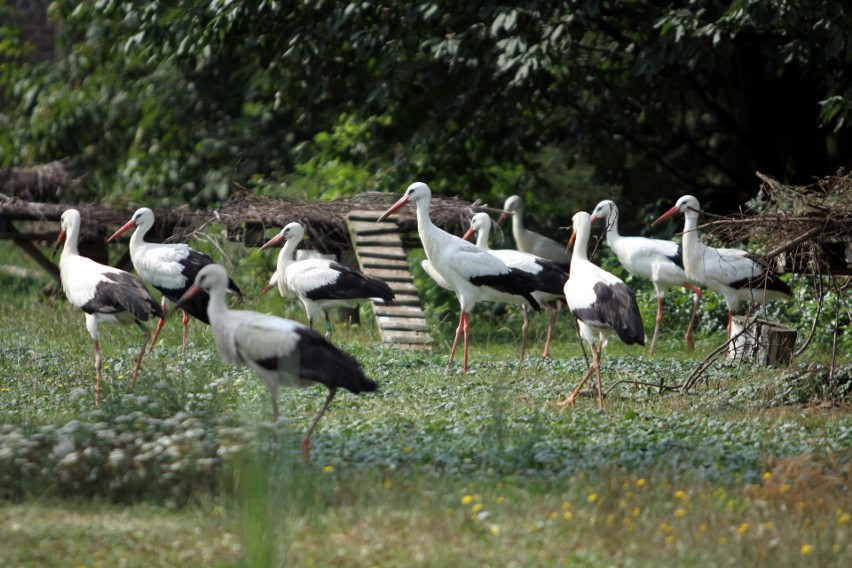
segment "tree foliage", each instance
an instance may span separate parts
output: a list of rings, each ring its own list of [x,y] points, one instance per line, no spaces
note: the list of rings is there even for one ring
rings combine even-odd
[[[51,17],[62,24],[62,56],[50,64],[4,64],[5,104],[0,119],[11,134],[1,135],[2,165],[26,165],[71,155],[92,175],[92,189],[105,198],[205,204],[223,198],[236,184],[275,195],[287,190],[309,198],[378,189],[398,191],[413,179],[426,180],[438,191],[500,200],[511,192],[526,192],[545,213],[569,207],[591,207],[605,192],[634,205],[691,191],[725,209],[753,194],[755,169],[789,183],[801,183],[849,165],[852,83],[846,71],[852,59],[852,24],[844,4],[805,0],[691,1],[667,4],[637,0],[533,1],[519,5],[490,2],[446,6],[426,1],[371,2],[235,2],[227,0],[126,3],[109,0],[88,3],[59,0],[51,4]],[[0,37],[0,58],[10,56]]]

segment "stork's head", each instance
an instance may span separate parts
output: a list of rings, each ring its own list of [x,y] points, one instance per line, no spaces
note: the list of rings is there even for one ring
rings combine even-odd
[[[146,231],[154,224],[155,217],[153,211],[148,208],[140,208],[132,215],[131,219],[120,228],[112,235],[108,238],[107,242],[111,242],[119,236],[127,231],[136,227],[144,227]]]
[[[57,240],[53,249],[53,256],[55,257],[56,252],[65,240],[68,232],[74,227],[79,227],[81,223],[81,216],[78,210],[74,209],[68,209],[62,213],[60,220],[60,231],[57,237]]]
[[[604,219],[609,220],[610,216],[614,214],[617,216],[617,212],[618,210],[613,200],[603,200],[597,204],[591,215],[590,222],[593,223],[600,219]]]
[[[685,216],[697,216],[700,211],[700,205],[698,199],[690,195],[684,195],[676,202],[675,206],[667,211],[652,223],[652,227],[666,219],[670,218],[682,212]]]
[[[431,191],[427,184],[420,182],[414,182],[408,187],[403,196],[378,218],[377,222],[383,221],[390,215],[400,209],[405,205],[410,202],[418,203],[422,201],[428,203],[431,198]]]
[[[519,215],[523,213],[524,207],[521,197],[517,195],[512,195],[506,199],[504,203],[503,212],[498,219],[497,224],[500,227],[510,215],[517,214]]]
[[[291,222],[284,227],[278,234],[262,246],[260,250],[264,250],[280,243],[286,240],[298,242],[304,237],[305,231],[303,226],[297,222]]]
[[[487,236],[491,228],[491,217],[485,212],[479,212],[472,217],[470,223],[470,227],[464,235],[462,239],[468,240],[472,237],[474,233],[481,233],[483,230]]]
[[[227,290],[229,279],[226,269],[222,265],[216,264],[209,264],[200,270],[197,274],[193,284],[181,297],[175,304],[176,309],[181,307],[184,303],[197,295],[202,291],[210,293],[213,290],[220,290],[224,293]]]

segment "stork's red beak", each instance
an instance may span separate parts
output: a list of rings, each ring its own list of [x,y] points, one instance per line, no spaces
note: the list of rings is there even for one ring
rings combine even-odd
[[[572,229],[572,233],[570,237],[567,245],[566,250],[571,249],[572,249],[575,243],[576,237],[577,234],[575,230]]]
[[[377,219],[377,222],[381,222],[393,213],[400,209],[409,202],[409,198],[405,195],[404,195]]]
[[[197,295],[202,291],[201,286],[197,283],[195,283],[183,294],[175,304],[175,310],[182,307],[183,304]]]
[[[107,239],[107,242],[111,242],[119,236],[129,230],[137,226],[135,220],[131,219],[120,228],[112,235]]]
[[[475,231],[474,227],[470,227],[465,233],[462,238],[464,239],[462,240],[471,240],[472,236],[474,235]]]
[[[597,219],[598,219],[595,215],[591,215],[590,219],[590,223],[594,224]]]
[[[500,216],[496,222],[497,226],[502,226],[502,224],[512,213],[509,211],[505,210],[503,211],[502,211]]]
[[[651,224],[651,226],[655,226],[661,222],[674,216],[678,214],[680,210],[676,205],[662,215]]]
[[[55,244],[53,250],[51,258],[55,258],[56,253],[64,241],[66,237],[66,232],[63,228],[59,233]]]
[[[285,236],[280,233],[271,239],[260,248],[261,251],[265,250],[276,245],[285,240]]]

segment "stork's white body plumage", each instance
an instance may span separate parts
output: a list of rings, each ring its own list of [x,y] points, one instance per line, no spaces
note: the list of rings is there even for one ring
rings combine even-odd
[[[561,402],[560,406],[572,404],[580,390],[592,373],[596,370],[599,406],[603,411],[603,399],[600,375],[600,356],[613,332],[626,344],[645,344],[645,337],[641,317],[634,293],[617,277],[588,261],[588,248],[591,226],[590,215],[584,211],[574,214],[572,240],[574,244],[571,262],[571,273],[564,287],[564,292],[568,305],[578,322],[581,337],[589,344],[593,353],[593,361],[584,377],[571,395]]]
[[[466,241],[476,232],[476,245],[486,250],[504,262],[508,267],[517,269],[538,280],[538,284],[532,295],[550,314],[550,318],[543,357],[549,358],[552,333],[558,312],[558,301],[564,301],[563,288],[569,274],[557,263],[521,251],[510,249],[491,249],[488,244],[489,236],[492,224],[491,219],[487,213],[481,212],[474,215],[471,221],[471,227],[463,237]],[[524,309],[524,320],[522,330],[522,339],[521,358],[523,360],[526,348],[529,324],[528,309],[528,301],[521,303]]]
[[[235,365],[245,365],[261,377],[270,394],[273,413],[273,421],[277,421],[279,414],[277,396],[279,386],[300,387],[322,384],[329,388],[329,394],[320,412],[311,423],[302,442],[303,458],[308,461],[311,434],[340,387],[355,393],[376,391],[376,383],[365,377],[359,363],[352,357],[336,348],[316,332],[294,321],[251,311],[230,310],[225,301],[228,277],[223,266],[213,264],[202,269],[197,276],[195,282],[179,301],[178,307],[203,290],[209,294],[208,314],[218,352],[224,360]]]
[[[150,334],[143,323],[152,316],[165,317],[161,309],[141,280],[125,271],[98,263],[78,253],[78,243],[82,218],[77,210],[69,209],[62,214],[60,235],[57,244],[65,241],[59,264],[62,288],[70,303],[84,311],[87,329],[94,342],[96,374],[96,405],[100,405],[101,393],[102,363],[99,339],[99,324],[104,323],[138,324],[144,333],[144,339],[133,375],[133,386],[136,382]]]
[[[415,182],[408,187],[404,195],[380,217],[379,222],[411,201],[415,202],[419,235],[430,266],[440,277],[439,284],[456,293],[461,307],[459,323],[450,356],[452,363],[461,336],[464,335],[464,371],[469,369],[468,349],[469,341],[469,314],[478,301],[503,301],[520,295],[533,309],[540,310],[538,303],[531,295],[535,287],[535,280],[507,266],[501,260],[481,248],[435,226],[429,215],[431,191],[425,183]],[[516,298],[510,301],[518,302]]]
[[[700,240],[697,229],[700,210],[700,203],[694,196],[687,195],[680,198],[674,206],[656,220],[654,224],[680,213],[684,213],[683,254],[685,272],[690,281],[701,283],[705,286],[721,294],[725,299],[728,309],[728,336],[730,339],[732,314],[738,311],[742,302],[761,304],[771,300],[788,299],[791,295],[791,290],[762,259],[746,251],[738,249],[708,247]]]
[[[604,200],[599,203],[593,211],[591,219],[592,224],[599,219],[604,219],[606,226],[606,241],[626,270],[634,275],[651,280],[655,288],[658,306],[655,327],[650,347],[650,354],[653,355],[663,316],[662,302],[666,291],[673,286],[683,286],[695,293],[695,301],[685,338],[690,348],[694,348],[692,333],[694,322],[702,295],[702,290],[695,285],[701,282],[690,283],[686,275],[683,264],[682,247],[673,241],[638,237],[626,237],[619,234],[618,227],[619,210],[612,200]]]
[[[294,252],[304,236],[304,228],[298,222],[292,222],[283,228],[281,232],[262,246],[261,251],[286,241],[278,256],[276,273],[279,291],[282,296],[291,295],[298,297],[305,307],[309,325],[312,329],[314,320],[326,319],[326,338],[330,340],[332,335],[331,326],[327,310],[344,307],[355,307],[361,302],[368,301],[387,303],[394,299],[394,294],[390,287],[380,279],[367,276],[360,272],[332,260],[317,258],[294,260]]]
[[[555,262],[567,270],[570,263],[571,257],[565,246],[550,238],[526,228],[524,221],[524,205],[522,199],[516,194],[506,199],[504,203],[504,212],[498,221],[499,226],[510,214],[512,218],[512,233],[518,250]]]
[[[193,283],[196,275],[203,267],[213,263],[213,259],[206,254],[195,250],[183,243],[153,243],[145,241],[146,236],[154,224],[155,218],[153,211],[148,208],[140,208],[134,213],[129,221],[115,232],[107,241],[112,241],[125,232],[135,228],[130,240],[129,251],[136,272],[163,294],[162,308],[165,313],[167,299],[173,302],[177,301]],[[183,310],[183,320],[182,351],[186,351],[188,319],[190,315],[207,324],[207,303],[208,297],[206,293],[198,295],[193,302],[186,303]],[[165,320],[159,322],[151,344],[152,348],[158,337]],[[229,279],[229,289],[234,293],[241,296],[241,292],[235,283]]]

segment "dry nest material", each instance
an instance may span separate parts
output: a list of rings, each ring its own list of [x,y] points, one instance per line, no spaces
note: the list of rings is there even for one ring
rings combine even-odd
[[[731,216],[717,217],[700,227],[702,231],[715,236],[726,242],[757,241],[766,247],[764,257],[768,260],[785,254],[785,265],[825,272],[830,265],[825,247],[825,243],[844,243],[852,241],[852,177],[841,171],[836,175],[823,178],[808,186],[792,186],[783,184],[770,177],[756,172],[762,183],[758,197],[747,205],[750,211]]]

